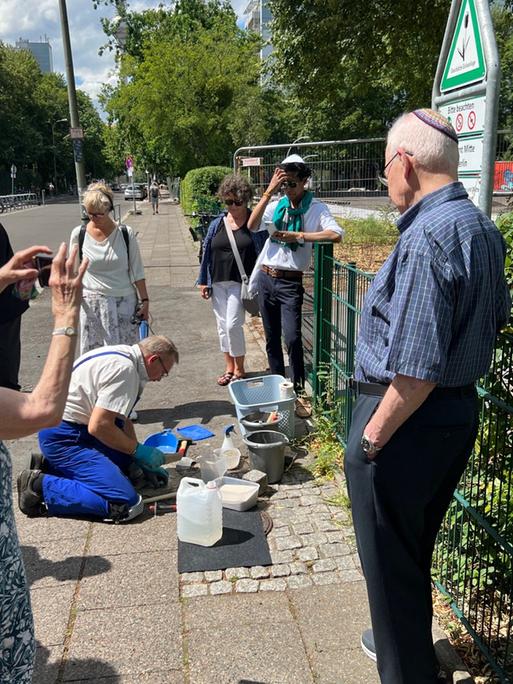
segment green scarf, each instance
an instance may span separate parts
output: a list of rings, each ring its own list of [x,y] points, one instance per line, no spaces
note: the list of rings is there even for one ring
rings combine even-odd
[[[285,196],[280,200],[273,214],[273,221],[278,231],[287,231],[300,232],[303,226],[303,215],[309,210],[313,197],[313,192],[306,191],[298,208],[291,208],[289,197]],[[271,238],[271,241],[279,243],[284,247],[289,248],[294,251],[300,246],[298,242],[286,243],[282,242],[278,239]],[[288,220],[285,224],[284,220],[286,213],[288,216]]]

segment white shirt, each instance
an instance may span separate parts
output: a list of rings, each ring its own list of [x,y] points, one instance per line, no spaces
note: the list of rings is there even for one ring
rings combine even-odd
[[[140,347],[136,345],[118,345],[102,347],[90,351],[80,357],[75,361],[63,416],[63,420],[88,425],[93,409],[98,406],[127,418],[148,380],[148,376]]]
[[[134,291],[133,283],[145,278],[144,269],[137,240],[131,227],[127,226],[129,240],[130,263],[129,265],[127,247],[121,230],[117,227],[104,241],[96,242],[86,230],[83,246],[83,257],[89,258],[89,265],[84,276],[83,283],[84,290],[97,292],[106,296],[121,297],[132,295]],[[80,226],[76,226],[71,233],[70,244],[70,250],[78,241]]]
[[[285,270],[305,271],[310,263],[312,247],[312,242],[306,242],[295,250],[290,249],[281,243],[268,240],[263,249],[264,253],[259,261],[259,265],[264,265]],[[325,230],[330,230],[344,237],[344,231],[335,220],[326,204],[314,198],[303,218],[303,232],[319,232]],[[273,215],[279,201],[273,201],[267,205],[263,215],[259,230],[267,230],[267,224],[273,223]]]

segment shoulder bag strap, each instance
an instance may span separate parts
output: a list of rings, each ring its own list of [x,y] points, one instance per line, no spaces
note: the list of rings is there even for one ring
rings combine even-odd
[[[86,230],[86,226],[82,224],[79,231],[78,240],[79,262],[81,263],[83,259],[83,246],[85,238]]]
[[[238,269],[243,283],[248,283],[248,278],[244,268],[242,262],[239,251],[236,244],[234,235],[230,226],[229,225],[226,217],[224,217],[224,221],[225,227],[231,246]]]

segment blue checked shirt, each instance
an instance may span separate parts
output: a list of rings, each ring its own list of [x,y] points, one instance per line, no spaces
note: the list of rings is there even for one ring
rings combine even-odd
[[[390,383],[397,373],[433,382],[446,387],[467,385],[474,382],[488,371],[497,332],[505,325],[510,315],[511,301],[504,275],[505,244],[496,226],[470,200],[461,183],[453,182],[427,195],[403,214],[397,223],[400,234],[396,247],[376,276],[366,296],[362,313],[357,347],[355,377],[359,381]]]

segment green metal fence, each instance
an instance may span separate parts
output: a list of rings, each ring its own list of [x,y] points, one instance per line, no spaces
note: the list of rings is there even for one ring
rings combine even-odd
[[[473,455],[456,492],[440,533],[433,564],[433,573],[436,585],[447,597],[454,612],[465,626],[489,662],[500,682],[513,682],[513,393],[513,334],[504,333],[499,336],[490,371],[478,386],[481,408],[481,424]],[[353,397],[348,385],[354,366],[355,345],[363,299],[374,275],[357,270],[354,264],[344,264],[333,258],[333,245],[315,243],[313,271],[305,279],[304,331],[306,364],[315,398],[323,396],[339,413],[339,440],[345,445],[351,422]]]

